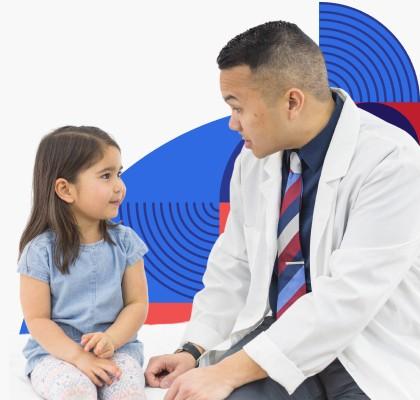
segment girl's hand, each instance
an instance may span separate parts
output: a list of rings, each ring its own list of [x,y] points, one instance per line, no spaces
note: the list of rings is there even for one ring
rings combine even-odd
[[[110,358],[114,355],[115,347],[112,338],[108,334],[104,332],[96,332],[92,333],[88,333],[82,336],[81,340],[81,344],[86,352],[93,350],[93,352],[97,357],[102,358]]]
[[[90,380],[97,386],[102,387],[104,384],[111,385],[114,379],[112,378],[119,379],[121,375],[121,371],[113,361],[106,359],[102,359],[97,357],[93,354],[89,352],[85,352],[81,351],[77,357],[74,363],[76,367],[89,377]]]

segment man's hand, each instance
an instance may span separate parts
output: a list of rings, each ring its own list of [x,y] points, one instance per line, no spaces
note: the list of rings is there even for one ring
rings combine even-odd
[[[181,353],[163,355],[151,358],[145,372],[146,382],[152,387],[168,388],[177,377],[187,371],[195,368],[196,362],[193,356],[186,352],[179,352]]]
[[[83,335],[81,339],[81,346],[83,346],[84,350],[88,352],[92,350],[95,355],[100,358],[110,358],[114,355],[115,347],[112,338],[108,334],[104,332],[94,332],[92,333],[88,333]]]
[[[176,378],[173,382],[164,399],[165,400],[222,400],[229,396],[235,389],[253,381],[266,378],[268,374],[247,355],[244,350],[241,350],[227,357],[218,363],[212,366],[203,368],[197,368],[187,372]]]
[[[210,400],[222,400],[228,397],[235,388],[227,375],[217,364],[213,366],[200,368],[196,368],[187,372],[176,378],[167,392],[163,400],[185,400],[189,399]]]

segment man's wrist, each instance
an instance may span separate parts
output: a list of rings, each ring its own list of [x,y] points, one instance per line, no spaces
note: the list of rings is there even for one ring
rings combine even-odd
[[[195,344],[190,342],[186,342],[179,348],[174,352],[177,353],[185,352],[191,355],[194,358],[197,368],[199,360],[204,350],[199,346]]]

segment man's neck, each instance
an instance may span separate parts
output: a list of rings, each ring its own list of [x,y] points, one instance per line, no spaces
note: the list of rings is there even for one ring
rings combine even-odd
[[[331,97],[327,102],[323,102],[315,101],[311,102],[306,112],[307,114],[306,120],[310,122],[303,128],[303,129],[300,135],[301,140],[298,148],[302,148],[304,146],[317,136],[327,125],[334,111],[335,107],[335,100]]]

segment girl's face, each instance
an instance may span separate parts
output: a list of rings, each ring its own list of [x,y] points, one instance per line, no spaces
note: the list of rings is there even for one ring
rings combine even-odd
[[[79,224],[84,223],[98,222],[101,220],[111,219],[117,216],[119,207],[125,196],[126,190],[125,186],[120,176],[122,167],[121,164],[121,155],[119,150],[112,146],[108,146],[105,150],[103,158],[99,161],[84,171],[80,172],[73,187],[73,201],[71,205],[72,210]]]

